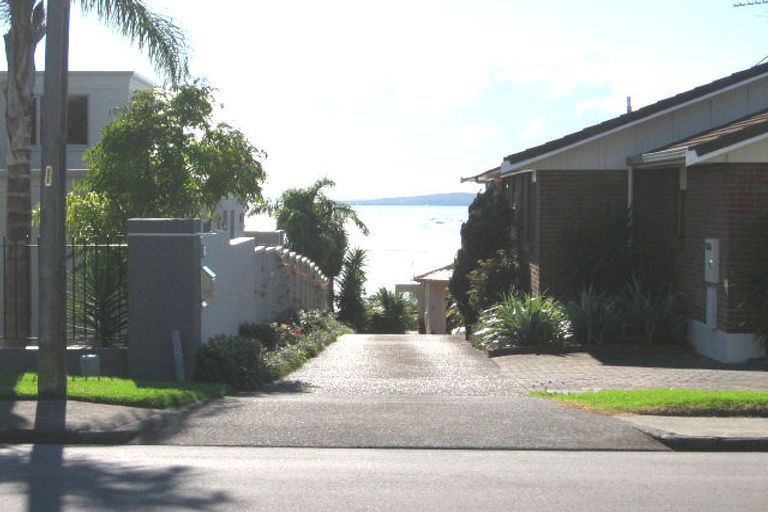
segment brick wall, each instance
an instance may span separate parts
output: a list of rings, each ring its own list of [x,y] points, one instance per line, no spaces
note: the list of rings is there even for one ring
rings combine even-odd
[[[704,239],[717,238],[720,244],[720,282],[718,288],[718,328],[731,333],[751,332],[749,319],[751,315],[748,304],[750,282],[755,262],[758,227],[760,219],[768,214],[768,164],[708,164],[688,168],[688,189],[686,193],[684,213],[684,236],[676,246],[676,278],[678,290],[683,294],[689,317],[702,322],[706,321],[706,286],[704,282]]]
[[[676,251],[682,242],[682,234],[677,224],[678,208],[682,200],[679,191],[679,170],[675,168],[663,168],[661,169],[638,169],[634,171],[633,190],[632,234],[634,246],[644,257],[637,263],[645,268],[637,269],[655,282],[663,283],[675,278],[675,263]]]
[[[677,287],[684,299],[687,315],[691,318],[702,322],[706,322],[706,286],[704,280],[704,239],[717,237],[720,241],[720,264],[721,278],[729,258],[728,227],[724,214],[727,176],[720,169],[709,166],[697,166],[688,169],[686,199],[684,218],[685,234],[676,256],[677,278]],[[727,300],[721,289],[718,295],[718,326],[725,326],[727,315]]]
[[[617,207],[625,207],[627,198],[627,178],[626,169],[612,171],[537,171],[536,178],[534,237],[534,247],[532,257],[532,290],[536,293],[547,292],[556,295],[558,291],[557,278],[560,273],[558,266],[563,257],[561,243],[566,228],[570,225],[576,225]]]

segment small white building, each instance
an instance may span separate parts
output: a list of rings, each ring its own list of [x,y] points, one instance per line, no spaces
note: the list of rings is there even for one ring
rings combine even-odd
[[[423,291],[423,309],[423,315],[425,330],[426,334],[448,334],[446,317],[447,307],[447,292],[448,284],[453,272],[453,265],[451,264],[415,277],[414,281],[421,284]]]

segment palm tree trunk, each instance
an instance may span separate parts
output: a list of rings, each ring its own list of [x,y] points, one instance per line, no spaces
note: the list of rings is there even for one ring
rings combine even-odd
[[[25,345],[30,337],[31,319],[31,256],[29,247],[31,232],[31,140],[35,73],[34,54],[36,43],[34,31],[30,22],[12,27],[4,37],[8,69],[7,82],[5,91],[6,107],[6,121],[9,143],[9,151],[7,155],[6,212],[6,233],[8,244],[5,255],[4,292],[4,338],[16,345]]]

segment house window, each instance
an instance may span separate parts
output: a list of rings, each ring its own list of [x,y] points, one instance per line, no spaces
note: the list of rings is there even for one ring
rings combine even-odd
[[[31,145],[37,145],[38,141],[37,133],[38,123],[38,100],[37,96],[32,98],[31,119]]]
[[[67,144],[75,144],[84,145],[88,144],[88,100],[87,96],[69,96],[67,104]]]

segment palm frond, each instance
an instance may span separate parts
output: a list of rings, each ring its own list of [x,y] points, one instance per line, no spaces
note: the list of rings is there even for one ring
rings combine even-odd
[[[183,31],[169,18],[153,12],[140,0],[80,0],[81,9],[84,14],[95,13],[104,24],[116,30],[141,50],[145,50],[157,71],[163,73],[173,83],[178,83],[188,76],[187,45]]]

